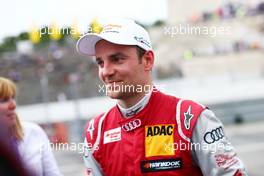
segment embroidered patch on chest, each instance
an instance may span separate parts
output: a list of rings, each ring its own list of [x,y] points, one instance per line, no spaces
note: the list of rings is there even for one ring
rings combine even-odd
[[[167,171],[181,169],[182,167],[182,160],[179,158],[175,159],[165,159],[157,160],[141,161],[141,171],[144,173],[150,172],[163,171]]]
[[[145,126],[145,155],[146,157],[157,156],[169,156],[176,154],[174,150],[167,150],[166,145],[175,143],[174,142],[174,125],[172,124],[168,124],[164,125],[159,125],[149,126]]]
[[[113,142],[120,141],[121,139],[121,127],[117,127],[119,128],[115,128],[104,132],[104,144],[110,143]]]

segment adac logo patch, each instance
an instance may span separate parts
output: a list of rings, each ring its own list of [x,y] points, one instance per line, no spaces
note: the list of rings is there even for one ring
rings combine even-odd
[[[153,172],[159,171],[163,171],[176,170],[182,168],[182,162],[180,158],[176,159],[167,159],[157,160],[141,161],[141,169],[142,173]]]
[[[170,156],[175,154],[174,150],[166,150],[166,148],[164,144],[169,144],[174,143],[174,124],[168,124],[164,125],[159,125],[149,126],[145,126],[145,155],[146,157],[157,156]]]

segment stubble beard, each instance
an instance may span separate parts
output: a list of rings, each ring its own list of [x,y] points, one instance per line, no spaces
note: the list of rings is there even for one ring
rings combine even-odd
[[[123,88],[113,87],[109,87],[109,88],[106,93],[107,93],[106,95],[111,98],[114,99],[125,100],[136,95],[137,94],[138,94],[134,88],[134,90],[127,88],[126,90],[125,85],[126,84],[122,84]]]

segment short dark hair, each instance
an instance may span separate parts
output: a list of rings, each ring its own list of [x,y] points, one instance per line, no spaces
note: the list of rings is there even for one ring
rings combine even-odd
[[[138,46],[136,46],[137,53],[140,63],[143,56],[146,52],[147,51]]]

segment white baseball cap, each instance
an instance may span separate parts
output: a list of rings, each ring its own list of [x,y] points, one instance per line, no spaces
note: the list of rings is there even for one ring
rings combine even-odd
[[[136,21],[125,19],[109,22],[102,26],[102,31],[99,33],[89,33],[82,36],[78,41],[76,45],[77,51],[81,54],[92,56],[95,56],[95,46],[97,42],[103,39],[107,41],[115,44],[126,45],[135,45],[147,51],[152,49],[150,38],[148,32],[141,26],[134,22]]]

